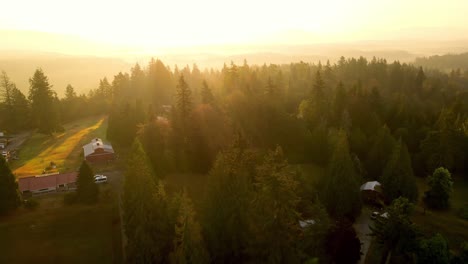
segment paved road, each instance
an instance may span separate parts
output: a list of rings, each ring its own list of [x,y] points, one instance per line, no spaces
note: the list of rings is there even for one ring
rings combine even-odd
[[[372,232],[370,231],[369,225],[373,221],[369,218],[372,212],[369,208],[364,207],[361,212],[361,213],[353,225],[360,240],[362,244],[361,247],[361,251],[362,253],[361,258],[359,262],[361,264],[365,262],[366,256],[372,240],[372,237],[368,235]]]

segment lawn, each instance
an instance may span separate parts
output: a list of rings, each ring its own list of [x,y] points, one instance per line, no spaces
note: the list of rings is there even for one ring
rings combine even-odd
[[[77,170],[82,159],[82,146],[88,143],[92,138],[96,137],[105,138],[107,125],[106,118],[102,116],[96,116],[79,120],[65,125],[65,132],[51,135],[47,135],[35,133],[23,144],[19,151],[19,160],[12,162],[11,167],[14,172],[18,177],[41,174],[46,167],[53,161],[56,165],[58,171],[65,172]]]
[[[457,212],[464,204],[468,203],[468,181],[459,175],[452,176],[454,180],[453,191],[450,199],[451,207],[449,210],[441,211],[435,211],[427,209],[424,214],[424,204],[422,200],[424,193],[428,188],[426,180],[422,178],[418,178],[417,181],[420,198],[413,219],[416,224],[427,234],[432,234],[436,232],[440,233],[448,240],[450,248],[457,250],[463,241],[468,241],[468,221],[462,219],[457,216]]]
[[[63,194],[52,194],[38,198],[40,205],[36,210],[32,211],[22,208],[6,218],[0,218],[0,263],[122,263],[122,249],[120,231],[120,223],[116,199],[109,189],[101,193],[101,199],[98,204],[89,206],[81,205],[75,205],[67,206],[63,205]]]

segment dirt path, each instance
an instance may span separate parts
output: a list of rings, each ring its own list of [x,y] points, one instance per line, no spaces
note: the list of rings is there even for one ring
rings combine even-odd
[[[12,135],[11,139],[10,137],[10,142],[8,146],[6,148],[7,151],[16,150],[14,149],[19,149],[24,142],[32,135],[33,131],[28,131]]]
[[[372,239],[372,237],[368,235],[371,233],[369,226],[372,220],[370,219],[371,211],[371,210],[365,207],[364,207],[361,212],[361,213],[353,225],[360,240],[362,244],[361,246],[361,250],[362,254],[359,263],[365,263],[365,261]]]

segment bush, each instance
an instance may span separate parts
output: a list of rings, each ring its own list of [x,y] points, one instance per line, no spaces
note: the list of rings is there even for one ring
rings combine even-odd
[[[466,204],[461,208],[459,209],[458,216],[463,219],[466,220],[468,220],[468,204]]]
[[[64,202],[66,205],[70,205],[76,203],[77,201],[77,196],[75,192],[71,192],[73,193],[69,193],[65,194],[64,198]]]
[[[39,202],[35,199],[31,198],[31,199],[24,200],[23,203],[24,207],[28,209],[32,210],[36,209],[39,205]]]

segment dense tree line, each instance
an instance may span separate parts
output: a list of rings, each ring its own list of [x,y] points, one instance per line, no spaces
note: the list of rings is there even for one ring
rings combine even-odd
[[[360,247],[351,223],[360,212],[362,202],[358,187],[367,180],[381,181],[386,202],[394,205],[395,226],[390,222],[382,222],[381,232],[401,227],[402,233],[380,234],[388,244],[386,249],[398,255],[406,240],[413,243],[414,252],[420,254],[433,244],[432,240],[419,243],[407,217],[408,203],[417,201],[418,193],[415,177],[425,177],[441,166],[456,174],[467,174],[468,142],[468,78],[432,71],[397,62],[391,63],[375,58],[370,61],[362,58],[342,59],[336,64],[311,64],[303,62],[286,65],[226,65],[220,70],[205,70],[202,74],[197,66],[172,69],[153,59],[145,69],[136,64],[130,74],[117,74],[112,83],[113,99],[111,105],[108,135],[115,144],[130,145],[136,138],[139,142],[139,154],[146,163],[147,179],[154,187],[147,193],[165,197],[154,200],[165,205],[152,205],[159,216],[163,214],[168,217],[156,227],[148,227],[150,231],[165,226],[170,228],[156,233],[164,234],[164,245],[157,246],[166,254],[153,261],[174,261],[175,252],[184,252],[185,262],[191,256],[215,263],[246,262],[287,263],[308,261],[316,257],[325,262],[358,261]],[[187,194],[169,195],[164,191],[164,181],[173,173],[209,173],[204,198],[196,197],[198,206],[193,208]],[[326,174],[315,187],[308,186],[298,171],[290,165],[297,163],[313,163],[325,168]],[[192,235],[197,241],[183,242],[178,235],[183,217]],[[447,197],[447,193],[439,193],[438,180],[430,178],[432,188],[425,197]],[[137,243],[149,240],[134,234],[130,235]],[[175,246],[191,244],[190,251]],[[338,252],[348,258],[344,260],[335,258]],[[343,247],[342,240],[356,246]],[[311,223],[304,229],[299,223]],[[175,216],[182,211],[185,216]]]
[[[0,128],[5,131],[12,133],[18,132],[29,129],[37,129],[39,133],[51,134],[51,133],[63,131],[62,124],[92,115],[108,113],[112,99],[110,91],[111,87],[106,78],[100,81],[99,87],[90,91],[88,95],[83,94],[77,95],[72,85],[67,86],[64,98],[59,98],[50,83],[47,76],[41,69],[37,69],[29,80],[30,85],[28,95],[23,94],[10,79],[6,72],[2,71],[0,78]]]
[[[59,100],[52,90],[44,74],[39,70],[31,80],[31,94],[25,104],[32,110],[36,100],[49,102],[48,109],[61,114],[41,122],[42,112],[28,114],[35,121],[33,126],[49,134],[68,118],[72,120],[86,114],[109,112],[107,137],[116,145],[129,149],[125,181],[124,204],[128,261],[138,263],[246,263],[300,263],[318,258],[322,262],[356,262],[359,258],[360,243],[351,224],[360,212],[362,203],[358,187],[367,180],[381,181],[390,216],[379,222],[375,235],[384,243],[386,250],[405,259],[402,249],[411,246],[418,255],[435,245],[445,247],[438,237],[414,244],[419,239],[410,220],[411,202],[417,201],[418,193],[415,177],[425,177],[441,166],[456,174],[467,174],[468,142],[468,77],[425,70],[409,65],[375,58],[369,61],[362,57],[348,59],[342,58],[335,64],[292,63],[288,65],[251,65],[247,63],[224,65],[222,69],[201,71],[196,65],[170,69],[159,60],[151,60],[145,68],[137,64],[127,73],[118,73],[112,80],[102,79],[98,87],[87,95],[77,96],[71,86],[67,87],[66,98]],[[191,198],[187,192],[167,193],[164,183],[174,173],[209,174],[204,193]],[[430,180],[432,189],[425,194],[428,203],[435,197],[447,197],[450,180],[436,172]],[[313,163],[325,169],[325,175],[313,187],[294,165],[301,163]],[[2,90],[15,90],[7,81]],[[84,104],[90,111],[80,112]]]

